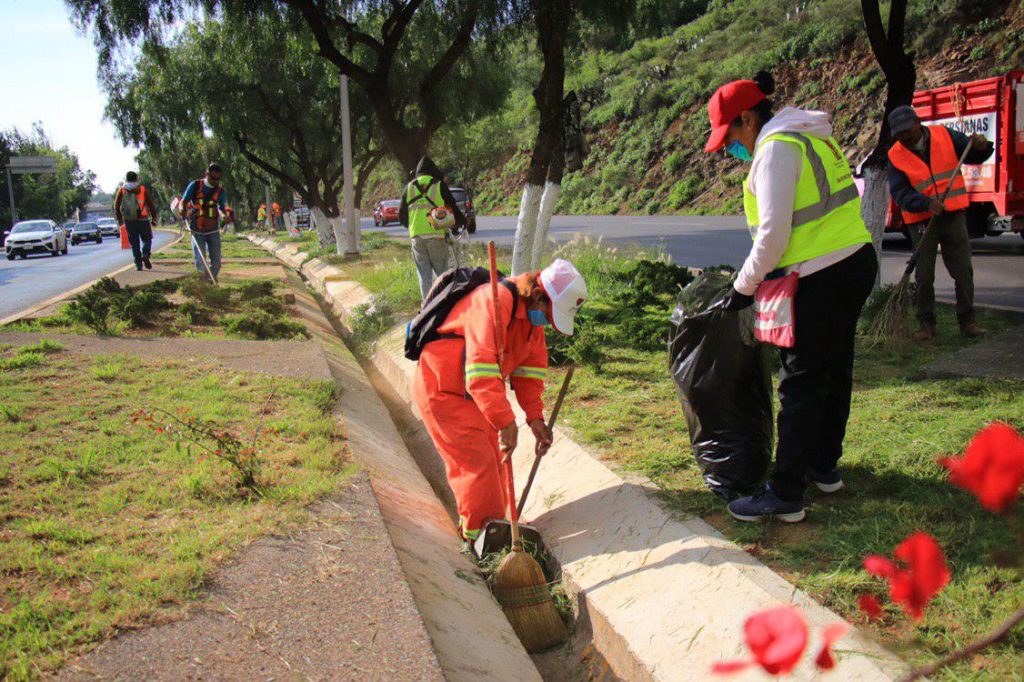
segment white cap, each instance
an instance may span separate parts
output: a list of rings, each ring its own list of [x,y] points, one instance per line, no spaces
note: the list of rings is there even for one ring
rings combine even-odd
[[[556,259],[540,273],[540,282],[552,305],[552,323],[555,329],[564,334],[571,336],[574,331],[574,317],[587,298],[587,288],[583,277],[571,263],[562,259]]]

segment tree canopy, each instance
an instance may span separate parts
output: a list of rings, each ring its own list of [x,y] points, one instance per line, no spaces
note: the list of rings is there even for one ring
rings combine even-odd
[[[36,123],[28,134],[15,128],[0,131],[0,167],[6,167],[11,156],[50,156],[56,158],[56,174],[13,175],[16,213],[19,219],[50,219],[61,222],[74,214],[75,209],[84,208],[95,189],[95,173],[80,168],[78,156],[65,146],[56,147],[47,135],[40,124]],[[0,225],[10,226],[11,220],[6,173],[0,173]]]

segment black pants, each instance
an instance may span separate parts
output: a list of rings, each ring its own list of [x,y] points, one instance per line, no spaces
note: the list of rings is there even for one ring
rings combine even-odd
[[[873,287],[877,266],[874,248],[869,243],[851,256],[825,269],[800,279],[795,305],[796,343],[792,349],[782,349],[779,392],[778,441],[775,466],[769,483],[781,500],[802,500],[806,486],[804,478],[808,469],[827,472],[835,468],[840,458],[851,403],[856,325],[862,308]]]
[[[146,220],[138,220],[136,221],[126,221],[125,225],[127,234],[131,247],[135,263],[137,266],[142,264],[142,260],[150,257],[153,236],[150,221]]]

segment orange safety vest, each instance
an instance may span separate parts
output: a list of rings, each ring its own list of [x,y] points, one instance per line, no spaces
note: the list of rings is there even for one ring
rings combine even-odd
[[[926,164],[922,159],[900,142],[896,142],[888,152],[888,157],[893,166],[905,174],[915,190],[927,196],[939,198],[952,181],[952,186],[944,202],[944,206],[947,211],[965,210],[969,205],[970,201],[962,174],[958,171],[953,175],[959,159],[955,151],[952,139],[947,128],[939,126],[928,126],[930,147],[929,154],[930,164]],[[932,214],[928,211],[917,213],[901,209],[904,224],[912,224],[929,219]]]
[[[131,192],[122,187],[118,190],[122,193],[122,203],[125,195],[131,194],[136,196],[140,209],[140,217],[148,219],[149,217],[147,203],[145,200],[146,194],[144,185],[140,184],[138,186],[138,192]]]
[[[217,186],[212,194],[208,197],[204,197],[203,188],[203,179],[196,180],[196,195],[191,204],[190,215],[191,229],[201,233],[214,232],[218,227],[218,201],[222,186]]]

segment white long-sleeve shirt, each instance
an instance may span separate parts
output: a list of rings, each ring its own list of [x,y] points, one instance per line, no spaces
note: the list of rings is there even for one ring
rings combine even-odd
[[[826,138],[832,135],[832,127],[826,113],[785,107],[764,126],[755,145],[756,152],[747,181],[749,190],[756,197],[760,224],[751,229],[754,244],[739,272],[734,287],[742,294],[753,295],[764,278],[777,267],[788,245],[791,234],[796,189],[803,167],[803,153],[793,143],[776,140],[760,145],[763,139],[775,133],[792,132]],[[862,245],[855,245],[787,267],[786,272],[798,271],[801,277],[812,274],[841,261],[859,250]]]

